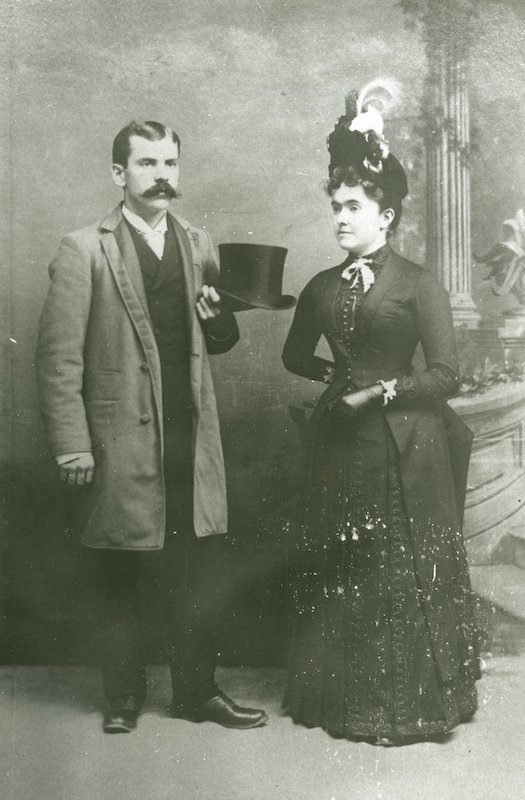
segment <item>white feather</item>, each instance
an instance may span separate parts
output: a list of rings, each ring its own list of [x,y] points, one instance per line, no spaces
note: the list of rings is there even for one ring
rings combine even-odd
[[[357,131],[364,134],[370,131],[374,131],[379,138],[382,137],[383,131],[383,119],[381,114],[375,107],[369,107],[366,111],[359,113],[352,121],[349,128],[352,131]]]
[[[398,104],[401,96],[401,85],[397,80],[389,78],[378,78],[371,81],[363,87],[359,93],[357,100],[357,114],[369,110],[370,104],[379,111],[382,115],[386,115],[394,106]]]

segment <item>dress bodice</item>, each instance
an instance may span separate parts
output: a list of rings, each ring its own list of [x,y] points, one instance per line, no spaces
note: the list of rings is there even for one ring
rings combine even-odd
[[[388,244],[376,254],[382,256],[374,269],[375,281],[365,294],[360,280],[353,289],[341,276],[348,262],[316,274],[302,291],[283,353],[284,364],[290,371],[313,380],[326,381],[326,376],[334,372],[336,382],[356,387],[369,385],[381,380],[397,379],[399,392],[406,400],[428,402],[450,396],[456,390],[458,369],[455,339],[447,293],[431,272],[397,255]],[[423,349],[427,370],[413,375],[412,359],[419,342]],[[315,351],[321,337],[326,338],[334,360],[320,358]]]

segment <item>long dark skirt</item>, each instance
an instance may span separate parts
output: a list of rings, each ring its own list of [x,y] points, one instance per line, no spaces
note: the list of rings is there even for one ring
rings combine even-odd
[[[339,736],[412,736],[444,733],[472,716],[477,705],[475,683],[477,664],[470,661],[452,682],[442,683],[433,655],[430,634],[420,597],[411,536],[401,490],[398,453],[382,413],[377,410],[342,425],[326,419],[322,425],[302,503],[303,510],[294,543],[295,584],[294,589],[295,610],[288,681],[283,707],[296,722],[321,727]]]

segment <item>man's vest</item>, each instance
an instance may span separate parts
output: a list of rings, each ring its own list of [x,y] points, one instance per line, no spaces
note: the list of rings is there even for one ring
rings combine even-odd
[[[128,225],[134,242],[142,272],[154,334],[158,348],[161,365],[164,425],[181,420],[191,414],[192,404],[191,387],[189,373],[189,332],[187,314],[187,305],[182,258],[172,223],[168,220],[164,252],[161,260],[132,226]]]
[[[160,358],[163,406],[164,444],[164,474],[166,489],[166,530],[170,532],[184,529],[193,531],[193,404],[189,371],[190,353],[187,304],[182,257],[172,223],[168,220],[163,257],[159,258],[133,227],[129,225],[141,268],[155,338]]]

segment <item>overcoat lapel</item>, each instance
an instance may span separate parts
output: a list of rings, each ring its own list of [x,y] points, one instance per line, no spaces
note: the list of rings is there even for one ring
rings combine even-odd
[[[131,235],[125,223],[119,205],[104,221],[101,226],[101,242],[110,268],[125,306],[142,343],[152,376],[154,392],[160,421],[162,417],[161,374],[159,357],[152,327],[140,264]]]
[[[197,296],[197,289],[202,283],[200,272],[202,268],[198,251],[197,233],[173,215],[169,214],[169,220],[172,224],[181,254],[185,284],[185,291],[188,307],[187,315],[191,357],[190,366],[190,376],[194,397],[199,408],[198,401],[200,397],[202,374],[202,334],[198,317],[195,308],[195,304]]]
[[[120,220],[114,225],[113,213],[103,224],[103,229],[114,235],[103,236],[102,242],[111,268],[119,284],[128,294],[132,288],[141,305],[143,314],[149,319],[149,311],[140,264],[131,235],[120,213]],[[128,301],[132,298],[130,294]]]

